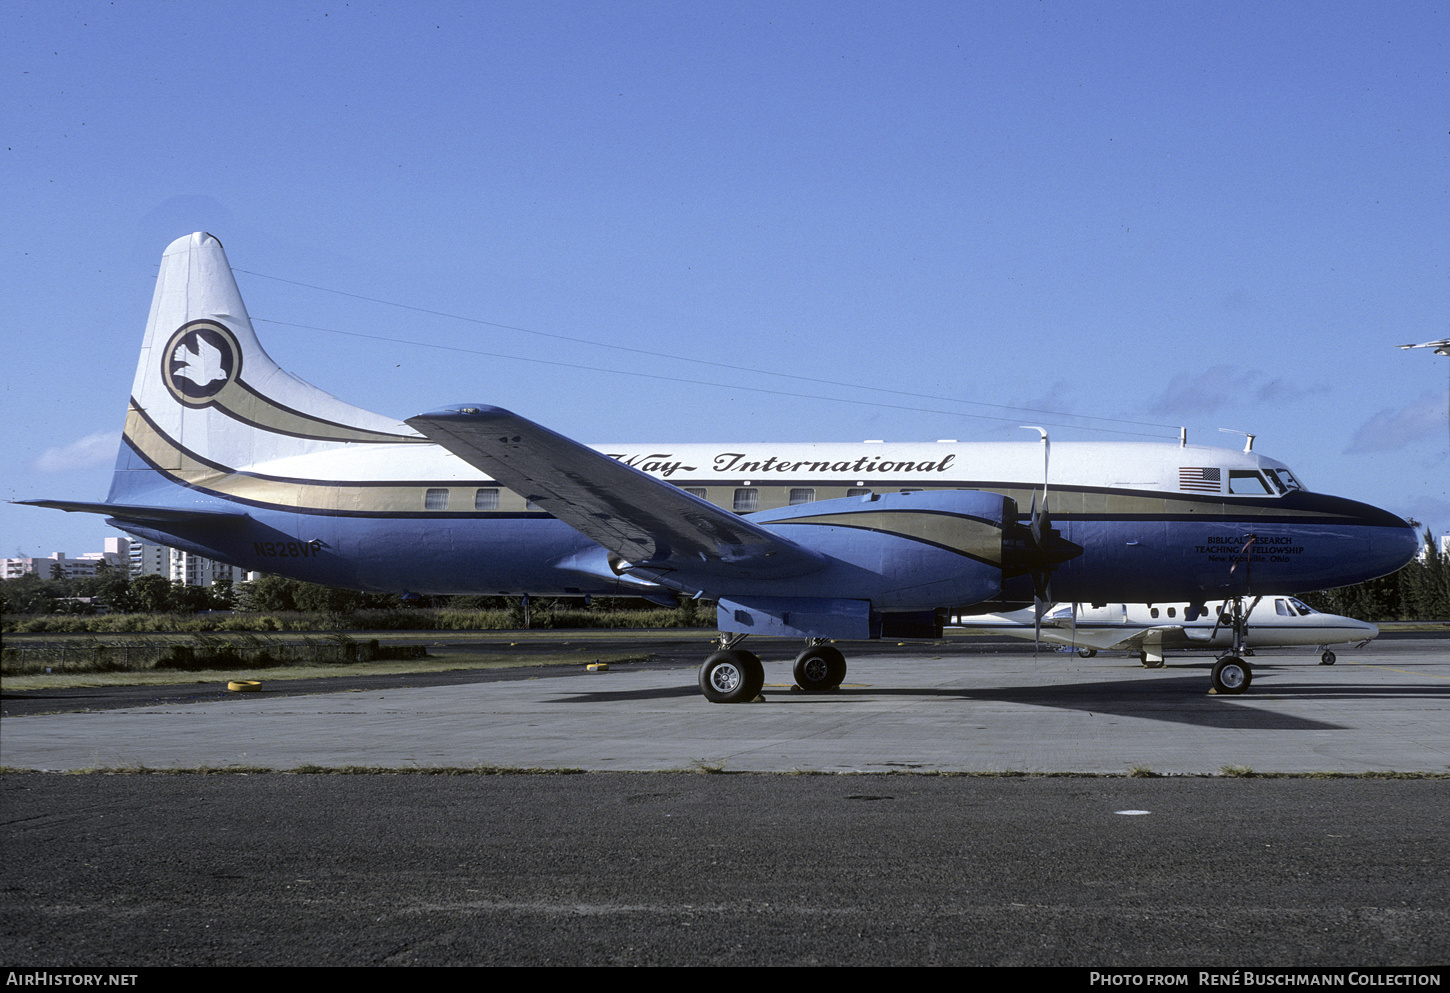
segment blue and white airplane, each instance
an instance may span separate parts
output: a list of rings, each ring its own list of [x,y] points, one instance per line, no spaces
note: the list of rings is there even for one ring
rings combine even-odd
[[[1033,602],[1226,599],[1346,585],[1393,572],[1416,554],[1418,536],[1403,520],[1371,506],[1306,490],[1284,463],[1247,451],[1163,443],[1065,443],[987,443],[581,444],[497,406],[462,403],[401,421],[345,403],[280,369],[261,348],[219,241],[200,232],[174,241],[164,253],[109,496],[102,503],[33,499],[26,504],[101,514],[129,534],[239,566],[354,589],[435,594],[634,595],[666,601],[700,596],[717,602],[721,647],[700,668],[701,692],[715,703],[754,700],[765,679],[760,659],[735,645],[751,632],[808,639],[794,669],[803,689],[833,689],[845,678],[845,657],[825,639],[938,637],[951,612],[1003,610]],[[1248,683],[1231,671],[1223,678],[1228,692]]]

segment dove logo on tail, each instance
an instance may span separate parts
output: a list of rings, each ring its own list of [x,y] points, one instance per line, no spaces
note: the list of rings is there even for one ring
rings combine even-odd
[[[166,386],[180,403],[190,406],[209,405],[226,387],[240,376],[240,349],[234,337],[225,327],[213,321],[198,320],[187,323],[175,333],[163,351],[162,374]]]

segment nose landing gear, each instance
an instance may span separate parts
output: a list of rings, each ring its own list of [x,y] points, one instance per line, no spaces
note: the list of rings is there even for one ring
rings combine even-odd
[[[1234,695],[1246,692],[1252,680],[1252,669],[1242,656],[1247,654],[1244,644],[1246,638],[1248,617],[1261,598],[1256,598],[1248,609],[1244,610],[1242,597],[1233,597],[1231,609],[1221,612],[1219,623],[1228,622],[1232,633],[1232,646],[1229,653],[1217,660],[1211,671],[1212,690],[1216,693]]]

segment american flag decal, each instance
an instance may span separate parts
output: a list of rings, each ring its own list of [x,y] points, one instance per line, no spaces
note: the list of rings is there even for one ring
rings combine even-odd
[[[1179,485],[1181,490],[1211,492],[1217,493],[1221,491],[1221,469],[1214,467],[1181,467],[1179,471]]]

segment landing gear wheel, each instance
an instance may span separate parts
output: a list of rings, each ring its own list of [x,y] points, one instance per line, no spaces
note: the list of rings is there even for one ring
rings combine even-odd
[[[1165,667],[1166,662],[1163,658],[1151,659],[1146,651],[1139,651],[1139,660],[1143,667],[1153,669]]]
[[[750,702],[760,695],[764,680],[763,667],[758,657],[750,652],[742,650],[722,650],[712,654],[703,663],[699,673],[699,685],[704,696],[712,703],[739,703]]]
[[[829,645],[808,647],[796,658],[793,669],[793,676],[796,683],[803,691],[826,691],[838,688],[845,678],[847,667],[844,657],[838,649]]]
[[[1252,678],[1251,668],[1247,662],[1235,656],[1225,656],[1215,663],[1211,672],[1212,687],[1218,694],[1242,694],[1250,685]]]
[[[1327,650],[1321,655],[1320,665],[1333,666],[1336,661],[1336,656],[1334,652]]]
[[[1086,648],[1079,648],[1077,654],[1082,658],[1094,658],[1098,653],[1096,649]]]

